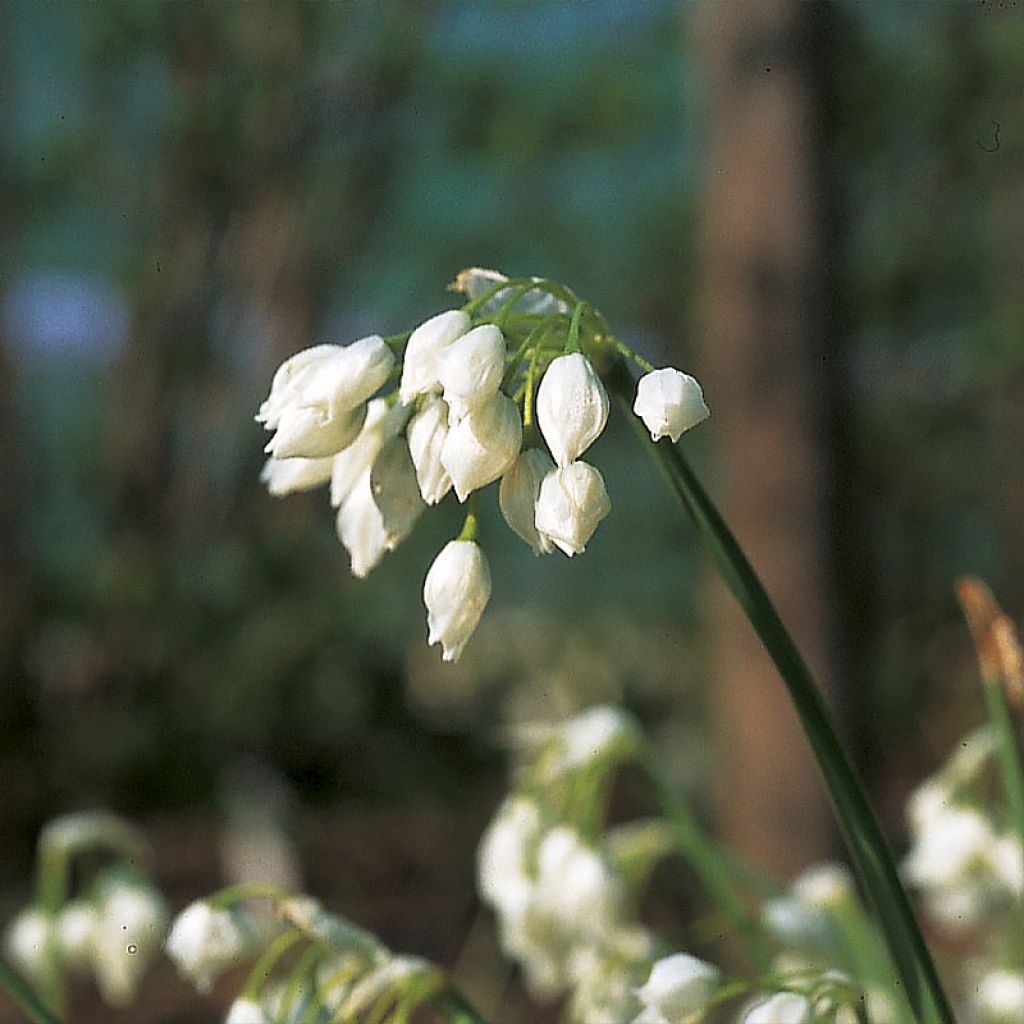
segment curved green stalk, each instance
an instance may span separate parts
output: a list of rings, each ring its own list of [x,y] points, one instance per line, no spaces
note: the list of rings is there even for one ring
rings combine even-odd
[[[12,1000],[27,1016],[28,1020],[35,1024],[61,1024],[60,1018],[50,1011],[32,990],[7,964],[0,960],[0,989],[5,990]]]
[[[631,375],[620,365],[612,376],[612,386],[674,496],[693,521],[710,556],[772,658],[788,690],[824,780],[845,842],[871,905],[880,922],[893,960],[914,1012],[922,1024],[954,1024],[954,1018],[897,873],[895,864],[863,787],[842,748],[816,684],[764,588],[721,515],[676,447],[666,440],[652,442],[641,421],[631,414],[634,387]]]

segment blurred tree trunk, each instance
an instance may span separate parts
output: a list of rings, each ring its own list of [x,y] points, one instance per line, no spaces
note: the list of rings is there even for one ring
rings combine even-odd
[[[703,228],[705,355],[702,372],[712,408],[722,509],[776,602],[813,672],[824,686],[831,678],[833,590],[828,571],[827,490],[830,478],[825,425],[828,368],[820,303],[823,218],[816,155],[819,130],[813,78],[810,72],[812,11],[793,0],[773,0],[758,4],[712,4],[701,9],[700,42],[709,90],[710,165]],[[783,685],[769,659],[731,597],[719,585],[713,602],[711,667],[716,689],[712,704],[721,762],[718,806],[724,838],[739,851],[771,871],[785,875],[830,852],[834,839],[826,796]]]

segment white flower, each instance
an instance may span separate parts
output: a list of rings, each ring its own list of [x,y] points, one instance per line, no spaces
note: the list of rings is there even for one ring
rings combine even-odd
[[[338,507],[343,503],[365,473],[370,470],[378,454],[385,443],[400,432],[409,408],[399,404],[390,406],[384,398],[372,400],[368,403],[365,422],[359,435],[349,447],[335,455],[332,464],[330,496],[332,507]]]
[[[93,934],[99,922],[99,915],[94,905],[86,900],[74,900],[63,907],[56,920],[57,942],[62,962],[75,969],[83,969],[89,965],[91,958]]]
[[[499,492],[499,503],[502,514],[511,529],[532,547],[536,555],[547,554],[554,550],[554,545],[548,538],[538,533],[535,523],[536,506],[542,480],[554,469],[554,464],[548,454],[540,448],[530,448],[521,452],[502,477]]]
[[[538,533],[547,538],[570,557],[585,550],[585,546],[603,518],[609,514],[611,507],[603,479],[599,471],[583,461],[577,461],[565,467],[553,470],[542,480],[535,512],[535,525]]]
[[[317,459],[297,458],[278,459],[271,456],[266,462],[260,474],[260,479],[267,487],[268,492],[273,496],[280,496],[313,489],[327,483],[331,478],[333,458],[327,457]]]
[[[996,837],[991,825],[981,814],[971,809],[948,808],[930,819],[927,828],[916,837],[916,841],[904,864],[904,871],[911,882],[924,887],[941,886],[953,883],[964,877],[979,862],[984,861]]]
[[[240,959],[248,945],[248,935],[237,913],[211,907],[206,901],[195,901],[176,918],[165,946],[166,952],[176,965],[180,973],[193,983],[200,992],[208,992],[215,977]]]
[[[779,992],[748,1010],[743,1018],[743,1024],[813,1024],[813,1013],[811,1003],[805,996],[790,992]]]
[[[688,954],[680,953],[659,959],[653,966],[646,984],[638,990],[637,994],[647,1009],[655,1011],[672,1020],[689,1017],[706,1007],[720,984],[720,973],[714,966]]]
[[[978,983],[971,1000],[974,1016],[971,1018],[979,1024],[1017,1024],[1024,1019],[1024,972],[998,969],[985,974]]]
[[[477,625],[490,596],[491,580],[488,564],[481,548],[473,541],[453,540],[446,545],[434,560],[425,578],[423,595],[428,614],[428,644],[442,644],[443,661],[453,662],[457,660]]]
[[[449,411],[446,403],[440,397],[431,397],[409,421],[406,432],[409,448],[416,473],[416,477],[423,500],[429,505],[437,504],[452,487],[451,478],[441,461],[441,455],[448,432]]]
[[[504,374],[506,349],[504,337],[498,327],[489,324],[477,327],[455,340],[444,350],[439,359],[439,375],[443,388],[443,397],[454,420],[458,420],[471,410],[489,401],[498,391]]]
[[[620,709],[608,706],[598,706],[590,708],[564,723],[558,730],[559,750],[555,771],[561,772],[575,769],[614,750],[625,752],[635,750],[639,742],[639,732],[635,721]]]
[[[675,443],[682,433],[703,421],[709,414],[700,385],[693,377],[671,367],[648,372],[639,380],[633,412],[643,420],[655,442],[666,435]]]
[[[528,850],[540,833],[540,813],[536,803],[523,797],[509,797],[505,802],[488,827],[481,839],[477,861],[478,885],[481,897],[496,908],[508,913],[517,912],[524,908],[533,886],[528,873]]]
[[[990,848],[988,859],[993,875],[1014,897],[1019,898],[1024,894],[1024,850],[1022,850],[1021,841],[1016,834],[1008,833],[999,838]]]
[[[855,897],[856,891],[852,875],[846,866],[838,863],[821,863],[810,867],[800,874],[793,882],[791,887],[793,894],[796,898],[813,906],[829,909],[848,903]]]
[[[159,952],[167,928],[168,916],[166,905],[158,892],[147,886],[125,884],[118,882],[105,886],[97,904],[98,921],[92,935],[92,965],[101,996],[109,1005],[122,1006],[131,1002],[147,969]]]
[[[450,310],[432,317],[413,331],[406,345],[400,388],[400,398],[403,403],[410,403],[419,395],[440,390],[439,367],[439,358],[450,344],[470,330],[471,320],[467,314],[459,310]]]
[[[395,358],[381,337],[373,335],[347,346],[321,345],[301,352],[287,360],[275,373],[269,397],[261,406],[256,418],[268,429],[278,431],[265,450],[278,458],[298,457],[317,458],[334,454],[353,440],[361,425],[360,407],[387,380]]]
[[[829,950],[834,943],[834,928],[828,915],[821,907],[787,895],[767,899],[762,903],[761,920],[765,928],[782,944],[806,950]]]
[[[464,502],[470,493],[499,478],[514,461],[522,442],[522,421],[517,407],[507,396],[498,392],[481,406],[476,407],[449,429],[441,454],[441,463],[450,476],[459,501]]]
[[[600,435],[606,424],[609,411],[609,400],[604,387],[589,361],[581,352],[555,357],[541,380],[536,399],[537,422],[557,465],[564,467],[576,460]]]
[[[4,948],[8,957],[27,978],[36,978],[44,968],[47,959],[51,954],[51,943],[55,940],[54,921],[52,917],[40,910],[31,907],[20,912],[8,926],[4,935]]]
[[[366,470],[348,495],[338,511],[336,519],[336,531],[338,537],[350,556],[350,569],[353,575],[361,579],[368,575],[388,550],[388,541],[380,511],[374,499],[372,488],[370,470]]]
[[[260,1005],[247,997],[240,997],[232,1003],[223,1024],[266,1024],[269,1020]]]

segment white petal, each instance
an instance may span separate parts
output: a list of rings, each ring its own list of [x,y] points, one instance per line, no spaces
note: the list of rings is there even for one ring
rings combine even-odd
[[[531,546],[537,555],[549,553],[555,548],[550,539],[538,533],[535,524],[535,514],[541,483],[545,476],[555,468],[549,454],[538,448],[529,448],[520,454],[502,477],[499,492],[499,503],[502,514],[512,530]]]
[[[472,409],[487,403],[497,393],[504,375],[506,347],[503,335],[497,326],[487,324],[473,329],[450,344],[439,358],[439,375],[444,391],[443,396],[454,418],[463,417]]]
[[[442,449],[441,462],[451,478],[459,501],[463,503],[471,492],[499,478],[511,465],[519,451],[522,439],[522,423],[517,406],[504,394],[499,392],[482,406],[475,408],[449,430]]]
[[[451,488],[452,484],[450,476],[441,461],[441,455],[448,432],[448,406],[440,397],[431,397],[409,422],[406,433],[420,491],[424,501],[429,505],[437,504]]]
[[[536,508],[535,523],[537,531],[551,541],[570,557],[583,552],[588,541],[603,518],[609,514],[611,507],[603,479],[599,471],[585,462],[577,461],[563,468],[556,468],[542,480]]]
[[[408,445],[404,437],[397,436],[390,439],[383,447],[374,462],[371,472],[371,489],[375,503],[379,510],[388,550],[393,550],[407,537],[426,506],[421,497]]]
[[[639,380],[633,410],[643,421],[655,441],[668,435],[673,443],[677,441],[682,433],[703,421],[709,414],[700,385],[694,378],[676,369],[670,367],[648,372]]]
[[[442,644],[443,661],[456,661],[476,627],[490,597],[491,581],[488,563],[479,545],[471,541],[453,540],[446,545],[434,560],[425,578],[423,596],[428,615],[428,644]]]
[[[419,395],[441,389],[439,374],[439,358],[450,344],[470,330],[471,320],[467,314],[459,310],[450,310],[442,313],[428,320],[413,331],[406,345],[400,389],[401,402],[410,403]]]
[[[557,357],[551,363],[543,377],[537,392],[536,407],[538,425],[558,466],[565,466],[579,458],[601,433],[606,425],[609,411],[609,400],[602,382],[585,356],[578,352]]]

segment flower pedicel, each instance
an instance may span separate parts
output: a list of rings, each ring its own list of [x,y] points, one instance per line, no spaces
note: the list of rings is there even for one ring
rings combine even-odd
[[[429,643],[441,643],[444,660],[456,661],[475,628],[490,595],[490,573],[476,534],[478,491],[499,479],[499,507],[510,528],[540,556],[557,548],[569,556],[581,553],[612,505],[599,469],[580,459],[605,429],[610,403],[603,378],[632,361],[646,372],[638,383],[634,411],[654,437],[674,440],[709,415],[697,380],[673,368],[655,369],[612,335],[600,314],[562,285],[535,278],[508,278],[494,271],[472,268],[461,273],[451,287],[469,299],[463,307],[438,313],[410,332],[386,338],[374,334],[347,346],[319,345],[293,355],[279,367],[256,419],[273,433],[261,478],[275,497],[329,484],[339,538],[349,552],[353,574],[362,578],[407,536],[422,513],[452,492],[466,508],[464,531],[437,556],[423,586],[429,621]]]

